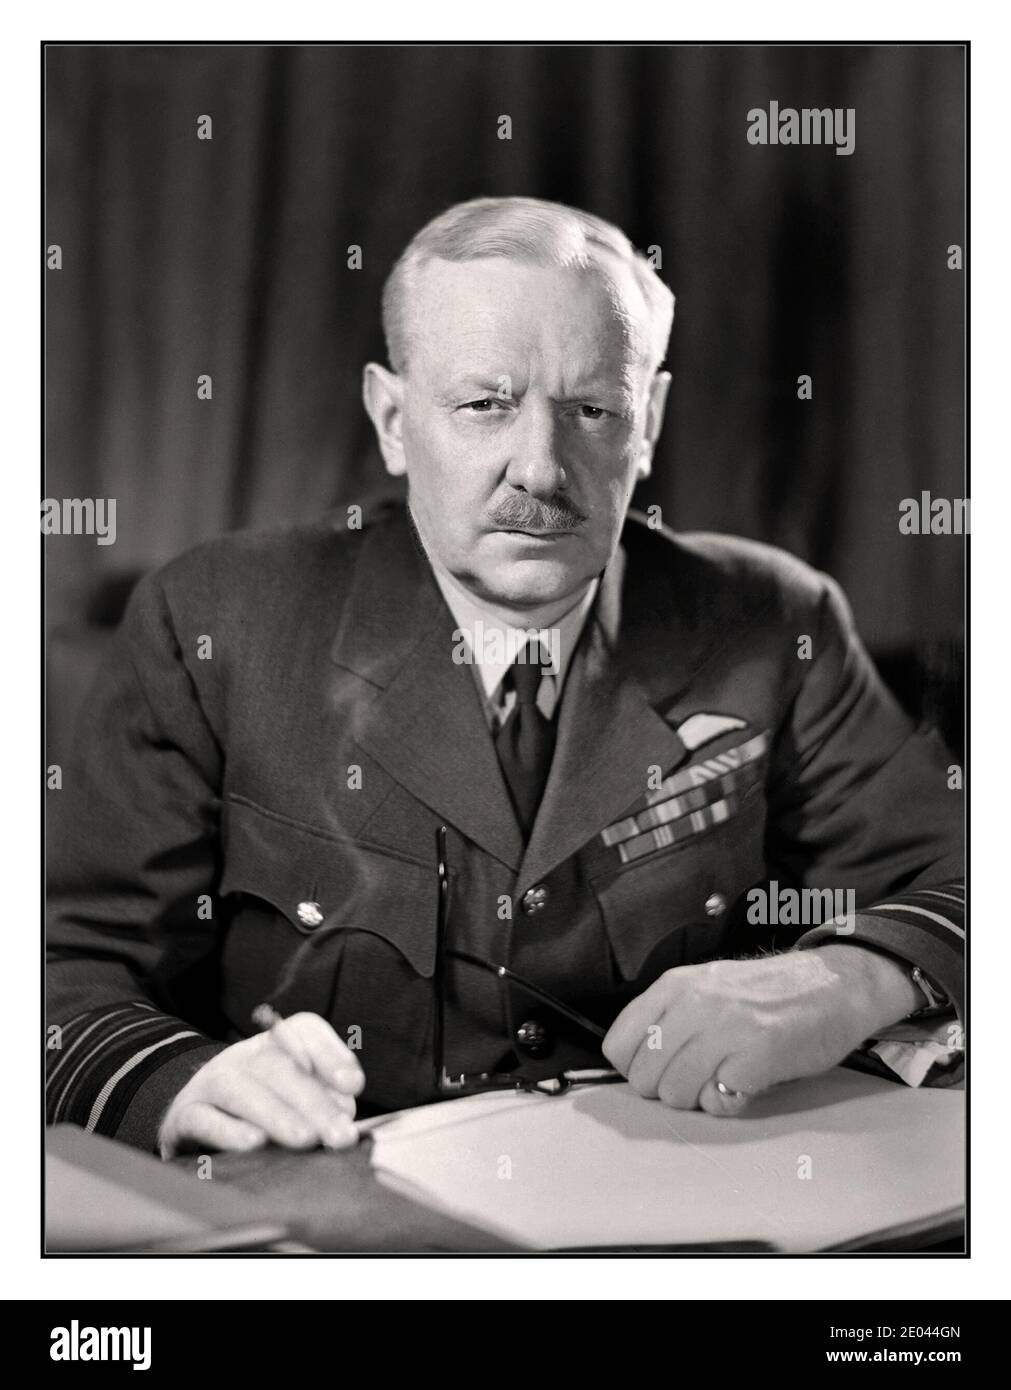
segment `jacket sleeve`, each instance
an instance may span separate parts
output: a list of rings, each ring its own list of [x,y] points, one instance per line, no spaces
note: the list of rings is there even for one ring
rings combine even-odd
[[[135,591],[114,647],[81,714],[73,756],[62,770],[62,788],[48,791],[47,1122],[67,1122],[155,1150],[158,1125],[171,1099],[201,1065],[226,1045],[211,1036],[223,1031],[216,1007],[214,957],[217,945],[212,896],[217,877],[221,750],[200,705],[174,629],[160,575],[145,578]]]
[[[835,582],[822,575],[824,589],[812,633],[812,653],[788,717],[776,741],[770,773],[769,862],[784,877],[805,887],[853,889],[856,912],[849,920],[822,923],[798,938],[800,948],[847,940],[879,950],[921,970],[938,986],[961,1016],[964,984],[964,888],[962,876],[962,806],[961,773],[935,731],[915,728],[885,688],[856,633],[849,607]]]

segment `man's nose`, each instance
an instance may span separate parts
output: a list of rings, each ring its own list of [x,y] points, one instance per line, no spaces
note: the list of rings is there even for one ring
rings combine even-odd
[[[518,427],[509,432],[510,457],[506,472],[506,481],[515,488],[523,490],[536,497],[547,499],[565,487],[567,480],[561,457],[558,424],[549,403],[540,404],[529,400],[524,402]]]

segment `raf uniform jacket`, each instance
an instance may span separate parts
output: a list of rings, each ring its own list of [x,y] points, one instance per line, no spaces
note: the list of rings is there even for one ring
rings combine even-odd
[[[597,1041],[518,986],[444,952],[449,947],[514,970],[605,1026],[665,968],[833,939],[859,941],[923,969],[953,1002],[962,999],[961,809],[940,740],[913,727],[875,675],[835,582],[779,550],[718,535],[672,535],[630,517],[581,634],[559,703],[555,754],[535,825],[523,843],[471,669],[455,660],[454,621],[400,507],[355,532],[320,525],[209,542],[141,581],[78,731],[79,754],[51,796],[47,1114],[150,1148],[170,1099],[214,1052],[252,1032],[256,1006],[319,1012],[357,1051],[366,1074],[365,1111],[430,1101],[438,1061],[452,1074],[516,1069],[533,1078],[603,1063]],[[858,915],[841,925],[753,910],[749,890],[764,886],[774,895],[808,888],[830,919],[851,889]],[[437,835],[445,825],[449,893],[440,950]]]

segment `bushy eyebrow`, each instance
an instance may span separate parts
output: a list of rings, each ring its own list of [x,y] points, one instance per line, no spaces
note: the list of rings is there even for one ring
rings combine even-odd
[[[502,376],[471,375],[456,379],[451,386],[436,393],[436,399],[442,404],[451,404],[472,393],[476,395],[485,394],[496,395],[500,388]]]
[[[583,383],[564,397],[556,399],[559,404],[574,404],[590,401],[602,397],[612,401],[620,401],[625,409],[632,410],[634,406],[635,394],[628,381],[609,382],[596,379]]]
[[[635,394],[628,380],[617,382],[605,382],[598,379],[588,381],[578,389],[570,391],[563,397],[553,397],[554,402],[559,405],[573,405],[581,403],[591,403],[596,399],[603,398],[616,405],[622,414],[633,414],[635,405]],[[452,386],[436,392],[435,397],[438,403],[446,405],[455,404],[470,397],[484,395],[497,396],[503,379],[501,375],[480,375],[476,374],[459,378]]]

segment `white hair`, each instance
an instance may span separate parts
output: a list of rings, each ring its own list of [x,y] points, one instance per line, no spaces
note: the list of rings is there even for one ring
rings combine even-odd
[[[500,257],[535,265],[597,270],[609,281],[607,260],[615,260],[630,271],[644,301],[646,323],[640,326],[645,356],[655,372],[666,355],[674,314],[674,296],[649,263],[619,228],[592,214],[563,204],[526,197],[483,197],[452,206],[418,231],[396,262],[385,283],[382,296],[382,320],[390,366],[399,373],[406,368],[408,340],[406,302],[414,273],[432,259],[461,262],[490,257]],[[611,286],[617,310],[633,330],[636,323],[616,286]]]

